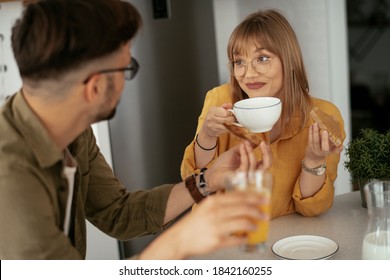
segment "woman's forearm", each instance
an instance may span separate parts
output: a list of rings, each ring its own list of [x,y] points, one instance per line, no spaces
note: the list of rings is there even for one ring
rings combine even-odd
[[[215,155],[218,143],[218,138],[216,137],[209,137],[200,132],[197,136],[196,138],[195,145],[195,161],[196,167],[200,169],[201,168],[205,167],[210,161],[212,161]]]

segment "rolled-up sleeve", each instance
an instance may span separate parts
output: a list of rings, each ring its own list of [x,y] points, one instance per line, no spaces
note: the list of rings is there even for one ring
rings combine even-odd
[[[89,163],[81,162],[80,167],[83,174],[81,192],[84,194],[85,202],[86,215],[89,221],[101,230],[111,236],[123,240],[157,232],[163,229],[163,225],[168,197],[174,184],[167,184],[156,187],[152,189],[129,192],[114,175],[111,169],[100,152],[98,147],[94,144],[95,140],[93,135],[89,135],[91,144],[88,157]]]
[[[303,200],[300,190],[300,175],[295,183],[293,191],[293,199],[296,211],[301,214],[305,216],[315,216],[320,214],[332,207],[334,196],[334,183],[337,177],[337,170],[340,159],[340,154],[330,154],[326,159],[326,177],[323,185],[317,193],[311,197],[305,198]],[[335,106],[327,102],[323,102],[325,103],[320,103],[323,105],[322,109],[332,116],[340,123],[341,127],[341,132],[342,140],[344,143],[345,136],[344,125],[343,120],[339,111]]]

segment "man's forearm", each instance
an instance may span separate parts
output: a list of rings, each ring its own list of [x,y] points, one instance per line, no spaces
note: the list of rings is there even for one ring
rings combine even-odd
[[[165,215],[164,220],[164,224],[168,223],[186,210],[192,205],[195,203],[186,187],[184,182],[179,182],[181,183],[176,184],[172,189],[167,202],[167,206]]]

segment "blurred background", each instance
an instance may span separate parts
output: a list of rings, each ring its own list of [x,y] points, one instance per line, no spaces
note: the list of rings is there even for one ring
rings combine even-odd
[[[349,46],[350,89],[351,105],[352,137],[356,137],[360,129],[369,127],[374,128],[382,132],[387,131],[390,127],[390,115],[389,111],[390,103],[390,57],[388,53],[390,46],[390,0],[376,0],[372,1],[364,0],[347,0],[347,7],[348,38]]]
[[[329,100],[338,106],[344,118],[347,135],[346,144],[362,127],[374,127],[383,131],[389,129],[389,114],[385,110],[390,98],[389,72],[390,58],[388,51],[390,45],[389,12],[390,0],[193,0],[127,0],[138,8],[144,20],[144,26],[133,43],[132,54],[139,61],[141,68],[135,79],[127,83],[115,118],[109,122],[102,122],[93,126],[100,148],[116,174],[129,190],[145,189],[165,183],[174,183],[180,181],[180,166],[184,150],[193,138],[205,95],[208,90],[228,81],[226,46],[230,34],[236,25],[248,14],[259,9],[276,8],[283,12],[294,28],[300,42],[310,82],[311,95]],[[21,83],[10,45],[10,31],[13,23],[22,11],[23,1],[0,1],[0,104],[11,94],[18,90]],[[141,251],[155,236],[147,236],[124,242],[119,242],[106,236],[88,223],[88,259],[119,259],[128,257]],[[337,195],[351,191],[350,178],[343,165],[339,164],[339,174],[335,184]]]

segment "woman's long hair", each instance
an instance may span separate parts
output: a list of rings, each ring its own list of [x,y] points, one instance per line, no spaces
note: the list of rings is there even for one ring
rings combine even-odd
[[[242,21],[235,29],[230,37],[227,49],[229,60],[233,60],[234,54],[241,53],[243,49],[254,44],[262,47],[279,57],[282,63],[283,75],[283,84],[281,98],[283,103],[281,119],[282,129],[292,130],[293,118],[298,117],[300,120],[300,128],[302,128],[308,120],[311,106],[308,81],[299,44],[294,31],[284,16],[279,12],[275,10],[264,10],[251,14]],[[241,88],[234,75],[231,75],[231,83],[233,102],[248,98],[248,96]]]

